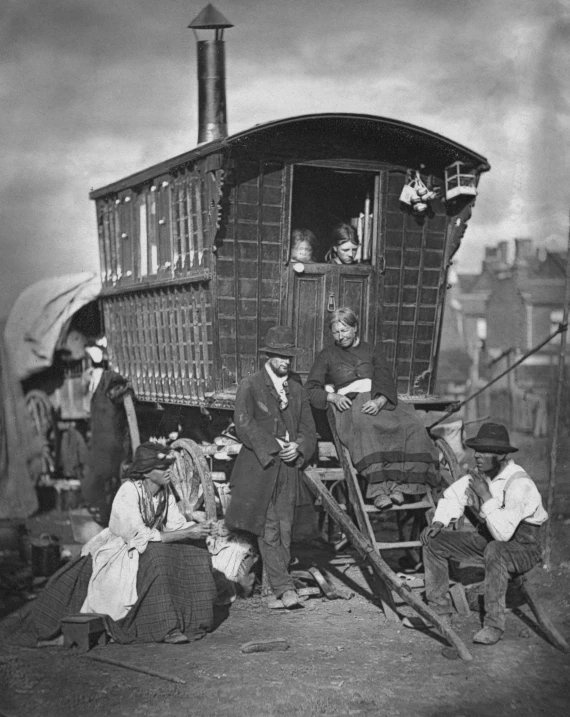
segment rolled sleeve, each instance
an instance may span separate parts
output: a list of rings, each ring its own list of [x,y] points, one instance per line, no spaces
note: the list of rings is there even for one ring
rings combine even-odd
[[[467,475],[459,479],[445,490],[442,497],[438,502],[432,522],[438,522],[448,527],[450,523],[459,519],[464,513],[468,500],[467,491],[469,487],[469,476]]]
[[[491,498],[482,505],[480,512],[494,540],[505,542],[511,539],[521,522],[527,518],[531,517],[541,503],[540,496],[534,485],[529,479],[519,478],[507,489],[504,495],[504,505],[496,498]]]

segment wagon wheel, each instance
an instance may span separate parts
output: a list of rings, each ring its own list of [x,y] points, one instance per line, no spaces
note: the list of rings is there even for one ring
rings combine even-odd
[[[183,503],[183,512],[195,510],[200,498],[200,487],[207,520],[216,520],[217,514],[215,499],[215,491],[207,461],[199,446],[192,439],[182,438],[175,441],[171,447],[182,455],[174,465],[178,467],[173,471],[174,477],[173,482]]]
[[[58,439],[58,432],[57,423],[52,405],[47,394],[43,391],[35,389],[28,392],[25,397],[26,405],[27,410],[30,416],[36,433],[42,444],[41,471],[41,476],[49,476],[55,472],[55,468]]]
[[[435,440],[435,444],[443,457],[442,464],[447,470],[449,474],[448,476],[445,471],[440,472],[444,480],[449,486],[461,477],[461,470],[455,454],[450,446],[445,439],[441,437],[437,437]],[[462,530],[465,522],[465,516],[462,516],[455,525],[456,529]]]
[[[397,518],[399,537],[400,541],[409,540],[417,540],[425,524],[426,518],[430,523],[433,509],[429,509],[426,514],[411,511],[403,516],[397,513]],[[435,437],[434,442],[442,458],[440,462],[444,470],[440,472],[444,481],[448,486],[460,477],[460,468],[456,457],[450,446],[444,438],[440,437]],[[420,552],[416,549],[409,549],[407,552],[413,563],[418,564],[420,559]],[[411,519],[412,523],[409,536],[405,536],[405,527],[408,520]],[[462,527],[462,518],[458,525]],[[435,495],[431,497],[435,500]]]
[[[434,442],[443,457],[442,464],[446,467],[449,474],[449,478],[442,472],[442,476],[446,482],[450,485],[460,478],[460,468],[456,457],[452,449],[445,439],[441,437],[436,437]]]

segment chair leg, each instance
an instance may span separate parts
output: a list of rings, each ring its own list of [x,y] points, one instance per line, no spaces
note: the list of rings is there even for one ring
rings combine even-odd
[[[458,614],[465,616],[469,616],[471,612],[463,584],[459,582],[456,582],[451,585],[449,590],[453,604]]]
[[[570,652],[570,648],[568,644],[555,627],[537,600],[533,592],[528,586],[527,581],[520,578],[517,582],[517,586],[521,592],[534,615],[540,627],[546,635],[553,646],[565,653]]]

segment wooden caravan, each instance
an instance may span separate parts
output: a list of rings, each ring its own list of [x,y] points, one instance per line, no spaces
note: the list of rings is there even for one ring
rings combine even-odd
[[[445,200],[445,170],[456,162],[478,182],[480,174],[490,168],[485,158],[433,132],[406,123],[376,116],[330,113],[289,118],[260,125],[226,138],[219,139],[90,193],[96,204],[103,286],[102,307],[111,365],[131,381],[139,401],[231,410],[238,382],[259,367],[258,350],[269,327],[279,323],[292,325],[306,353],[297,360],[296,370],[305,377],[317,352],[328,339],[327,315],[339,306],[350,306],[360,316],[362,336],[371,343],[381,339],[397,376],[399,392],[419,406],[431,406],[439,401],[433,396],[448,269],[463,235],[475,197],[468,194]],[[351,265],[325,263],[332,228],[340,221],[356,226],[362,238],[361,261]],[[318,239],[313,263],[291,261],[291,233],[296,229],[309,229]],[[424,186],[421,207],[410,201],[410,186]]]

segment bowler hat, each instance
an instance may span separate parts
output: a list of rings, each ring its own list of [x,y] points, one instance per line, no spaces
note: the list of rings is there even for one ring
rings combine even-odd
[[[500,454],[514,452],[518,451],[518,448],[511,446],[508,431],[504,425],[495,423],[488,422],[482,424],[475,438],[466,440],[465,445],[479,452],[496,453]]]
[[[293,331],[290,327],[282,326],[276,326],[269,329],[265,340],[265,344],[259,350],[269,354],[274,354],[282,356],[297,356],[304,353],[304,349],[295,347],[295,340]]]

